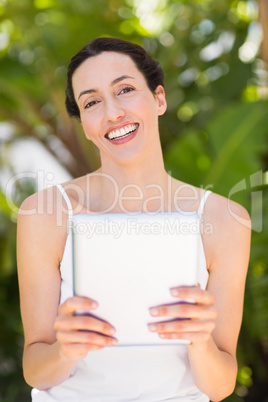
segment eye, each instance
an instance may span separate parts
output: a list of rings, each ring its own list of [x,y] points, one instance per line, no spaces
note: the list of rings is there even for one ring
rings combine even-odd
[[[122,94],[130,92],[134,90],[134,88],[130,86],[127,86],[123,88],[119,93],[120,94]]]
[[[94,100],[93,101],[87,102],[84,107],[86,109],[91,107],[100,102],[97,102],[99,101]]]

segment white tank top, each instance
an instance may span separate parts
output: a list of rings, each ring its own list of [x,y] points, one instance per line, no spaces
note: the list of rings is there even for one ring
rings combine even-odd
[[[85,359],[79,361],[68,379],[61,384],[44,391],[32,389],[32,402],[130,402],[134,401],[151,402],[171,401],[184,402],[194,401],[199,402],[209,402],[209,398],[196,387],[193,380],[186,345],[162,345],[156,346],[108,347],[98,351],[90,352]],[[60,266],[61,277],[62,279],[60,304],[73,295],[72,257],[71,236],[68,235],[62,260]],[[200,261],[198,278],[201,288],[205,290],[208,279],[208,274],[202,239],[200,234],[199,257]],[[65,200],[69,211],[69,219],[72,219],[73,212],[71,203],[62,185],[57,185]],[[201,217],[207,198],[211,192],[206,191],[199,205],[198,213]]]

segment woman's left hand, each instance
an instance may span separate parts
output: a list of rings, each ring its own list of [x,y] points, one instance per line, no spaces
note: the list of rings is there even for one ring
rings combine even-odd
[[[203,290],[198,286],[194,286],[192,287],[177,287],[171,289],[171,293],[175,298],[182,299],[192,299],[192,303],[186,303],[179,300],[171,304],[157,306],[150,308],[150,314],[154,317],[169,317],[171,320],[147,324],[151,332],[156,332],[161,338],[170,339],[174,339],[189,340],[193,344],[206,344],[210,338],[211,334],[215,327],[215,323],[217,315],[214,296],[210,292]]]

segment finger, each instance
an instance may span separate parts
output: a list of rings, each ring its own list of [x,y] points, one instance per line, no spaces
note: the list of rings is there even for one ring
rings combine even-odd
[[[163,339],[171,339],[186,340],[190,342],[191,344],[198,343],[203,343],[208,341],[211,336],[211,334],[206,332],[192,332],[178,333],[174,332],[176,333],[161,333],[160,332],[159,337]]]
[[[116,332],[115,328],[108,323],[97,318],[92,316],[82,315],[76,316],[58,316],[56,320],[53,328],[57,331],[82,330],[98,332],[107,335],[112,335]]]
[[[73,315],[77,310],[85,311],[89,311],[90,310],[95,309],[98,307],[98,303],[96,301],[89,298],[76,296],[74,297],[68,298],[64,303],[59,306],[58,311],[59,314],[69,315]]]
[[[201,305],[190,303],[175,303],[173,304],[163,305],[151,308],[150,310],[150,314],[155,317],[158,316],[167,316],[179,318],[185,318],[208,319],[214,319],[217,317],[217,313],[216,308],[212,305]]]
[[[171,288],[170,291],[172,295],[172,296],[177,297],[183,299],[192,299],[198,304],[202,304],[211,305],[215,304],[215,297],[209,292],[205,290],[203,290],[198,286],[190,287],[182,286],[184,287],[179,287]]]
[[[172,333],[177,333],[200,332],[205,332],[210,333],[214,330],[215,326],[215,320],[171,320],[165,322],[148,324],[148,327],[151,332],[158,332],[159,334],[163,333],[167,334]]]
[[[92,344],[85,344],[77,343],[79,344],[70,343],[66,343],[61,345],[60,353],[63,357],[74,360],[79,360],[85,358],[88,353],[89,352],[98,350],[103,349],[103,346]]]
[[[117,345],[118,342],[116,338],[110,337],[95,333],[96,332],[84,331],[67,331],[69,332],[59,331],[56,336],[58,341],[63,344],[89,344],[96,345],[102,347],[109,346],[113,346]]]

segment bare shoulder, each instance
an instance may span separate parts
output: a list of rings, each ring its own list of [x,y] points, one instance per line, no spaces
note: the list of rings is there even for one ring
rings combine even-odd
[[[53,186],[41,191],[35,193],[25,199],[22,203],[20,207],[18,217],[19,221],[28,222],[41,222],[49,224],[56,220],[60,208],[63,213],[63,205],[62,198],[57,188]]]
[[[171,192],[173,203],[174,210],[185,211],[189,211],[198,210],[199,205],[203,195],[204,195],[205,191],[204,189],[196,187],[188,183],[186,183],[172,177],[170,178],[171,188]]]
[[[51,253],[55,252],[57,254],[59,259],[62,255],[67,235],[67,228],[68,212],[61,194],[57,188],[53,186],[30,196],[24,200],[20,207],[18,215],[18,224],[17,233],[19,246],[24,247],[29,241],[33,244],[38,241],[38,243],[43,245],[42,249],[45,253],[50,247]],[[55,245],[59,245],[56,250]]]
[[[229,199],[214,193],[212,193],[207,200],[204,210],[203,217],[204,223],[211,228],[210,232],[203,234],[203,239],[208,262],[210,266],[215,265],[213,262],[217,261],[220,256],[231,255],[235,249],[238,255],[240,254],[246,256],[249,254],[251,231],[251,222],[249,213],[243,206]]]
[[[217,194],[213,193],[209,196],[204,211],[204,218],[210,221],[216,225],[220,225],[222,229],[226,229],[227,230],[236,227],[242,230],[251,229],[251,222],[249,214],[247,210],[241,205],[227,198]]]

